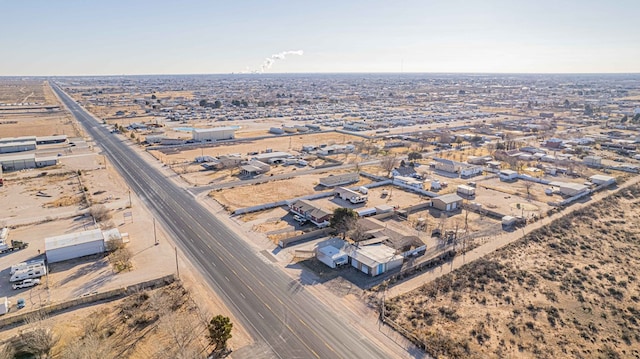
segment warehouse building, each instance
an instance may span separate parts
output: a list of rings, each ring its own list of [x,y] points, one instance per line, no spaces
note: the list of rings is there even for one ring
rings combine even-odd
[[[40,157],[36,158],[34,153],[30,154],[24,154],[8,156],[4,156],[0,157],[0,166],[6,171],[14,171],[26,169],[43,167],[52,166],[58,164],[58,157]]]
[[[102,253],[106,250],[106,241],[123,239],[118,229],[113,229],[105,231],[98,229],[93,230],[66,234],[58,236],[45,238],[45,253],[48,263],[54,263],[90,255]]]
[[[36,136],[23,136],[19,137],[10,137],[0,138],[0,144],[12,143],[19,142],[30,142],[28,141],[36,142]]]
[[[192,129],[192,137],[193,141],[203,142],[224,140],[231,139],[235,138],[235,132],[237,129],[237,127],[215,127],[217,128],[197,129]]]
[[[21,141],[19,142],[0,143],[0,153],[9,153],[20,152],[31,151],[36,149],[36,141]]]

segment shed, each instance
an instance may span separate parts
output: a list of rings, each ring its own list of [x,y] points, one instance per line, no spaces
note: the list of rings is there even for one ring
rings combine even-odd
[[[440,210],[445,211],[454,211],[462,206],[463,198],[457,195],[452,193],[453,194],[448,194],[436,197],[432,199],[432,206]]]
[[[457,193],[465,196],[469,196],[470,197],[475,195],[475,188],[467,185],[458,185],[457,188]]]

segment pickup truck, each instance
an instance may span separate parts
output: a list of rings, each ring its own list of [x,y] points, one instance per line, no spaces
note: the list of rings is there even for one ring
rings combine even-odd
[[[15,290],[19,289],[28,288],[40,284],[40,279],[34,278],[36,279],[26,279],[20,282],[14,283],[11,287]]]

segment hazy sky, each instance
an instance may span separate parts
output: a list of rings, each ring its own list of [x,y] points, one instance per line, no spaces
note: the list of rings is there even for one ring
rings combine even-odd
[[[0,75],[170,74],[225,73],[258,70],[271,55],[287,51],[304,50],[304,55],[289,55],[283,60],[276,60],[267,72],[640,72],[640,0],[399,0],[391,1],[309,0],[257,1],[246,0],[208,1],[122,1],[38,0],[22,1],[0,0]]]

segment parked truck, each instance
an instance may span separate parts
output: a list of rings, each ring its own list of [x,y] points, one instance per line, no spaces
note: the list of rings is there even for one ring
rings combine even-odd
[[[5,243],[4,241],[0,241],[0,254],[2,254],[19,250],[21,250],[28,247],[28,243],[16,240],[11,240],[10,242],[10,246]]]

